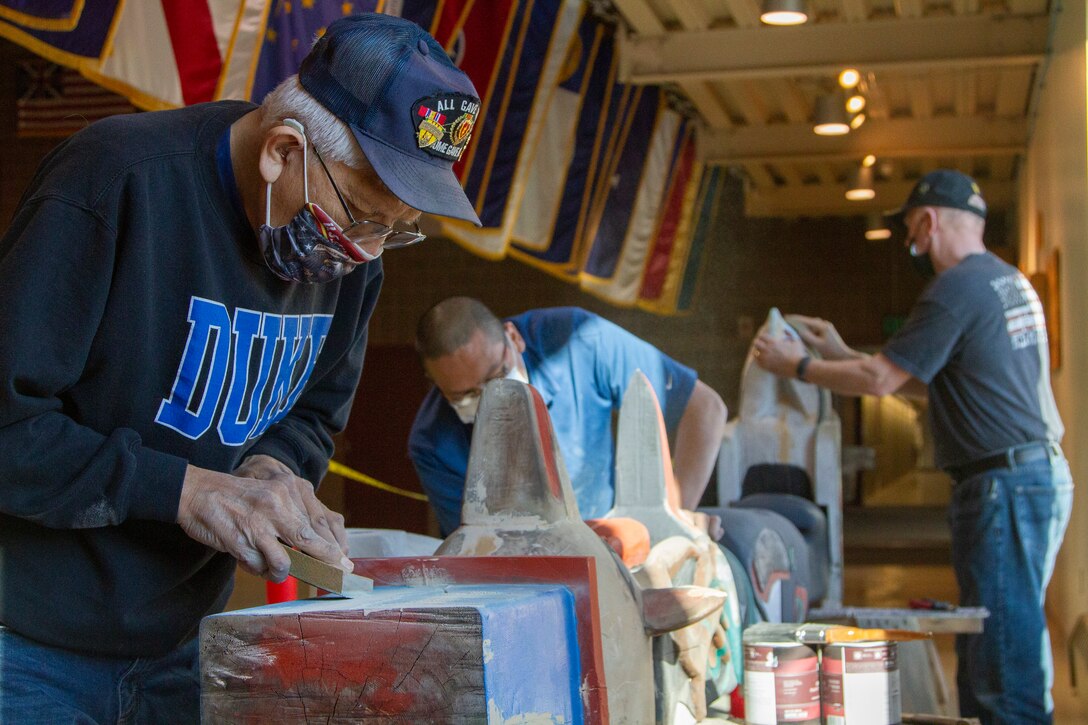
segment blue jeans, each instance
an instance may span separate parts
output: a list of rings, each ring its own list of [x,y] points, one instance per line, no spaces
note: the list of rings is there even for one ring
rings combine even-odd
[[[949,514],[952,537],[953,564],[960,590],[961,606],[984,606],[990,611],[982,634],[957,635],[956,647],[958,658],[957,682],[962,715],[981,718],[982,723],[1052,723],[1053,702],[1050,693],[1053,680],[1053,667],[1043,605],[1046,589],[1071,512],[1073,485],[1068,464],[1061,455],[1053,455],[1050,461],[1043,460],[1008,469],[992,469],[962,481],[954,487]]]
[[[38,643],[0,625],[0,723],[16,725],[134,723],[199,723],[199,694],[198,643],[195,639],[163,657],[128,659],[88,656]]]

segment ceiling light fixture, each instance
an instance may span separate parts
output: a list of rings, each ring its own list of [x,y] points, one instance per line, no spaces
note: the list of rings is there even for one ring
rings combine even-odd
[[[866,102],[865,97],[859,94],[855,94],[846,99],[845,107],[848,113],[853,114],[859,113],[865,108]]]
[[[871,166],[858,166],[851,173],[848,187],[845,193],[845,199],[852,201],[865,201],[875,198],[875,191],[873,187],[873,170]]]
[[[799,25],[805,23],[808,18],[804,5],[804,0],[763,0],[760,19],[765,24],[779,26]]]
[[[863,158],[862,162],[862,166],[867,167],[871,167],[876,163],[876,158],[874,154],[869,154]]]
[[[845,69],[839,74],[838,81],[842,88],[848,90],[855,88],[860,83],[860,74],[858,70],[850,68]]]
[[[817,96],[815,109],[813,130],[816,134],[825,136],[846,134],[851,130],[840,94],[835,93]]]
[[[849,124],[850,128],[855,130],[861,126],[866,120],[866,115],[863,113],[858,113],[851,119]]]
[[[873,212],[867,215],[865,238],[871,241],[878,241],[891,238],[892,232],[882,214]]]

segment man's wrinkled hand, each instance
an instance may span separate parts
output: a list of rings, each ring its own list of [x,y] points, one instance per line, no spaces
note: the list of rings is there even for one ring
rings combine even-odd
[[[853,352],[841,337],[831,322],[818,318],[792,314],[786,316],[787,322],[796,329],[803,341],[807,345],[823,358],[829,360],[839,360],[848,358],[853,356]]]
[[[763,368],[782,377],[791,378],[795,376],[797,364],[806,353],[806,349],[801,341],[794,339],[776,339],[764,334],[755,339],[753,356],[756,363]]]
[[[341,515],[328,509],[318,500],[310,483],[296,476],[282,463],[268,456],[256,455],[248,458],[231,475],[190,465],[187,469],[179,504],[178,523],[190,537],[212,548],[232,555],[248,573],[281,582],[287,575],[291,563],[278,541],[284,542],[314,557],[351,572],[351,562],[346,557],[347,539]]]
[[[268,481],[277,480],[282,482],[297,494],[296,501],[305,507],[313,527],[322,538],[336,544],[344,555],[348,553],[348,544],[343,515],[329,509],[317,498],[312,483],[295,475],[286,465],[276,459],[266,455],[253,455],[246,458],[240,466],[234,471],[234,475]]]

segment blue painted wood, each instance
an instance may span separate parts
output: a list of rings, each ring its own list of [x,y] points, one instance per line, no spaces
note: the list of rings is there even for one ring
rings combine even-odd
[[[580,659],[573,595],[564,586],[537,593],[531,600],[527,597],[505,602],[491,602],[480,608],[485,652],[484,678],[485,696],[488,707],[488,723],[500,724],[514,714],[549,715],[552,719],[544,722],[578,723],[583,721],[582,703],[579,695]]]

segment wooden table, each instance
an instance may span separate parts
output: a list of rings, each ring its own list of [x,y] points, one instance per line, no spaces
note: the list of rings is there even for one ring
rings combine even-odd
[[[941,634],[982,633],[983,621],[990,613],[984,608],[961,607],[949,610],[935,610],[896,608],[838,607],[809,610],[807,622],[839,623],[868,628],[903,629]],[[932,713],[944,716],[957,716],[958,712],[933,639],[900,643],[898,648],[902,704],[903,713]]]

